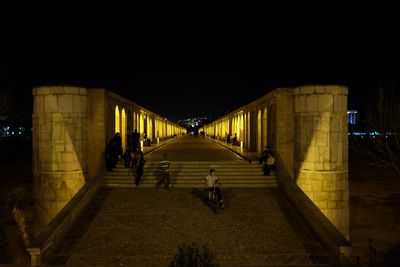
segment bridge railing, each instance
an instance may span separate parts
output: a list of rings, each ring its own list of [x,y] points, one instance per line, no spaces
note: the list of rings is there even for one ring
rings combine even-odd
[[[369,239],[368,248],[368,267],[391,267],[400,266],[400,259],[394,256],[375,247],[372,239]]]
[[[52,219],[48,225],[44,227],[31,243],[27,250],[31,257],[31,266],[36,267],[47,262],[59,246],[65,239],[68,232],[87,209],[101,187],[100,177],[99,177],[87,182],[80,190],[57,215]]]

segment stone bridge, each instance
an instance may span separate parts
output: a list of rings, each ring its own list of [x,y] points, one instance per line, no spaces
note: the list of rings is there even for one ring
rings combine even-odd
[[[104,89],[92,89],[73,87],[34,87],[33,140],[33,162],[35,209],[35,222],[38,227],[38,233],[28,250],[31,255],[32,266],[50,263],[55,255],[60,255],[60,246],[71,238],[69,234],[89,211],[108,192],[105,188],[116,188],[115,194],[122,201],[121,196],[132,197],[123,187],[129,188],[134,187],[125,170],[121,168],[110,174],[105,172],[104,153],[107,142],[117,132],[121,132],[123,149],[125,149],[127,133],[135,128],[142,136],[145,132],[153,141],[152,147],[144,147],[146,158],[157,161],[162,149],[173,155],[183,155],[183,159],[175,163],[173,186],[181,196],[185,187],[196,187],[194,182],[203,175],[202,170],[214,164],[221,170],[220,174],[227,181],[226,188],[233,188],[231,194],[240,198],[243,191],[263,203],[253,211],[263,217],[263,209],[268,209],[268,198],[256,197],[261,191],[252,191],[254,187],[264,190],[289,207],[294,207],[288,214],[299,214],[299,222],[311,232],[321,247],[336,259],[335,264],[339,264],[349,253],[349,209],[347,119],[347,88],[340,86],[307,86],[295,88],[279,88],[207,125],[203,129],[210,139],[193,141],[174,137],[185,133],[186,129],[150,111],[131,101]],[[238,244],[238,252],[241,257],[259,259],[252,264],[304,264],[327,263],[310,260],[316,255],[306,256],[308,252],[291,252],[285,255],[293,260],[271,260],[276,254],[268,254],[268,248],[255,256],[243,251]],[[258,174],[260,166],[254,160],[266,146],[270,145],[277,156],[277,175],[269,178]],[[239,157],[254,161],[245,165],[243,160],[233,159],[222,155],[206,162],[202,159],[188,157],[195,151],[200,151],[208,144],[210,149],[217,145],[222,145]],[[171,251],[153,256],[158,259],[151,263],[148,258],[127,256],[124,261],[136,266],[152,266],[163,263]],[[245,266],[243,261],[233,255],[223,254],[220,259],[224,266]],[[79,254],[70,256],[69,264],[88,265],[94,262]],[[257,225],[258,230],[273,239],[272,235],[265,231],[268,227],[288,225],[283,221],[264,226]],[[221,141],[227,133],[237,136],[238,145],[229,145]],[[156,190],[156,178],[150,175],[145,179],[148,190]],[[171,196],[149,191],[152,200],[165,197],[171,201]],[[106,266],[115,255],[97,255]],[[144,173],[152,173],[151,167],[157,165],[149,163]],[[214,244],[224,252],[224,242]],[[237,210],[251,209],[252,205],[248,204]],[[265,247],[267,243],[257,248],[246,248],[253,251]],[[198,154],[209,155],[210,151],[206,149]],[[263,221],[262,217],[254,217],[254,221]],[[289,238],[286,243],[294,242],[296,238]],[[194,148],[199,142],[206,142],[201,146]],[[90,238],[80,242],[90,244]],[[190,215],[200,211],[188,210]],[[141,201],[137,199],[125,199],[125,201]],[[303,242],[303,248],[312,241]],[[233,173],[231,169],[241,170]],[[282,253],[289,252],[283,248]],[[181,149],[186,146],[187,152]],[[118,240],[116,246],[122,244]],[[191,236],[192,232],[185,234]]]

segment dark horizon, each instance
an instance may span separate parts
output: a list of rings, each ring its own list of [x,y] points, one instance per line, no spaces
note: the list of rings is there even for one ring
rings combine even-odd
[[[384,5],[311,3],[270,3],[267,9],[249,5],[224,5],[218,2],[201,6],[186,3],[187,12],[181,12],[180,6],[162,6],[158,8],[140,6],[131,14],[131,8],[122,4],[108,5],[101,2],[83,3],[77,6],[46,4],[33,5],[23,12],[9,4],[3,10],[7,23],[3,31],[0,68],[1,89],[10,88],[17,91],[21,102],[29,104],[32,87],[47,84],[105,88],[130,99],[142,106],[163,116],[176,120],[194,116],[216,117],[253,101],[279,87],[290,87],[311,84],[341,84],[349,87],[349,109],[360,108],[379,86],[397,86],[400,57],[394,9]],[[22,24],[17,20],[26,18],[33,19]]]

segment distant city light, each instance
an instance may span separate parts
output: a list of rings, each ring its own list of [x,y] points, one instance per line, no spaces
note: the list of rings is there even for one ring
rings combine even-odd
[[[191,127],[193,128],[201,126],[205,124],[205,121],[208,119],[205,117],[198,117],[196,118],[191,118],[183,119],[178,121],[179,124],[185,127]]]
[[[358,111],[356,110],[349,110],[347,111],[348,117],[348,123],[352,125],[358,124],[357,123],[358,115]]]

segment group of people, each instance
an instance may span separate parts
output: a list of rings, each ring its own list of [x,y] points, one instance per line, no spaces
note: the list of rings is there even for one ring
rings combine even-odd
[[[115,167],[118,160],[118,159],[122,157],[122,140],[120,135],[117,131],[112,139],[110,139],[108,143],[106,148],[105,155],[106,165],[107,171],[111,171]]]
[[[106,160],[107,170],[110,171],[114,168],[118,159],[122,157],[124,159],[125,167],[133,169],[135,174],[135,184],[139,185],[142,180],[145,162],[144,155],[139,144],[139,135],[135,129],[128,139],[127,150],[122,156],[122,145],[120,133],[116,133],[107,146],[106,153]],[[211,168],[208,175],[202,181],[207,184],[209,190],[214,189],[220,202],[220,207],[224,208],[224,202],[220,187],[220,182],[218,178],[215,174],[216,170]],[[263,151],[258,163],[263,164],[263,173],[268,176],[275,167],[275,160],[270,146],[267,146],[266,150]],[[166,153],[164,153],[162,160],[159,162],[160,178],[158,185],[164,184],[166,188],[170,188],[170,175],[169,170],[170,166],[170,162]],[[232,139],[232,143],[236,143],[236,134]],[[227,134],[227,143],[230,137]]]
[[[232,136],[228,133],[226,133],[225,141],[228,143],[232,143],[233,145],[237,145],[237,137],[236,133]]]

